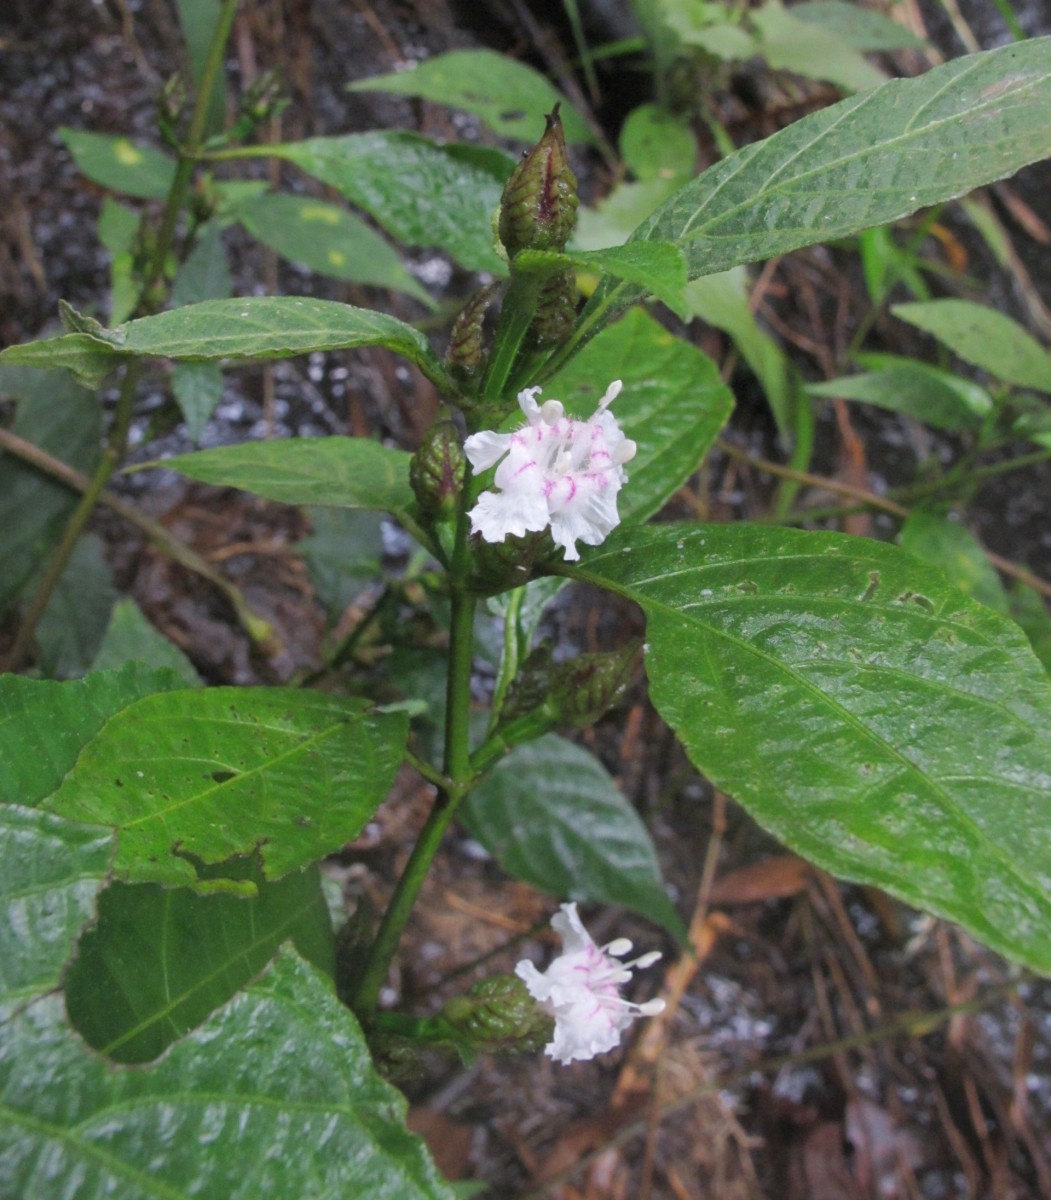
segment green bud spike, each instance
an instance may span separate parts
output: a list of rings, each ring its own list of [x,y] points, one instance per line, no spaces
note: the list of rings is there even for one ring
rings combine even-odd
[[[477,982],[466,993],[447,1002],[440,1014],[453,1030],[458,1041],[475,1051],[510,1054],[536,1052],[550,1039],[553,1028],[552,1018],[540,1009],[521,980],[511,975],[495,975]]]
[[[461,447],[456,428],[451,419],[440,420],[427,431],[421,445],[410,462],[410,482],[420,508],[430,517],[440,520],[455,516],[458,499],[463,487],[466,471],[466,460]]]
[[[545,133],[512,174],[504,188],[499,212],[498,227],[499,237],[511,259],[523,249],[563,251],[575,224],[578,204],[577,181],[570,164],[557,105],[548,117]]]
[[[542,285],[538,297],[536,314],[529,330],[528,338],[536,348],[549,348],[564,342],[574,327],[576,316],[577,292],[575,274],[572,270],[564,270],[553,276]]]
[[[456,317],[451,330],[449,347],[446,356],[446,365],[458,378],[469,380],[476,376],[484,362],[483,323],[487,311],[500,288],[500,284],[490,284],[477,291],[467,302]]]
[[[614,704],[626,688],[636,664],[641,643],[635,638],[617,651],[585,654],[561,663],[552,663],[549,649],[540,647],[529,655],[509,689],[502,714],[502,724],[518,726],[525,718],[542,732],[559,725],[589,726]]]

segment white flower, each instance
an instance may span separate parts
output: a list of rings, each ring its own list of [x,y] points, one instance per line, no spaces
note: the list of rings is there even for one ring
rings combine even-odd
[[[619,961],[633,947],[629,939],[617,939],[602,947],[597,946],[582,924],[575,903],[567,903],[552,919],[552,926],[562,939],[563,951],[542,974],[528,959],[517,963],[514,973],[525,982],[530,993],[555,1019],[554,1038],[544,1051],[560,1064],[589,1059],[618,1045],[621,1034],[637,1017],[655,1015],[664,1010],[665,1002],[659,998],[637,1005],[621,998],[620,987],[632,978],[632,969],[650,966],[662,956],[659,951],[650,952],[630,962]]]
[[[598,546],[619,522],[615,497],[626,478],[623,465],[636,455],[636,443],[626,438],[608,407],[623,388],[620,380],[611,383],[591,420],[583,421],[565,416],[562,402],[551,398],[541,406],[535,399],[541,388],[529,388],[519,393],[518,401],[528,421],[512,433],[484,431],[467,438],[464,450],[475,472],[490,468],[502,459],[494,477],[497,490],[483,492],[471,512],[472,532],[479,532],[487,542],[502,542],[508,536],[542,531],[550,525],[553,541],[564,548],[567,561],[579,559],[575,541]]]

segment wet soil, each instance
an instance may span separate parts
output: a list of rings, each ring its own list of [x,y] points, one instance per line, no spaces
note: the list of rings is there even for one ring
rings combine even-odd
[[[565,1070],[544,1059],[480,1059],[469,1067],[439,1061],[406,1086],[414,1120],[451,1176],[486,1180],[489,1196],[692,1198],[1034,1200],[1051,1194],[1051,984],[1023,977],[955,928],[917,914],[874,890],[839,884],[786,852],[695,774],[637,684],[586,738],[651,825],[677,908],[690,925],[696,959],[664,942],[669,1008],[629,1050]],[[178,63],[179,32],[166,0],[54,0],[44,7],[14,0],[0,15],[0,168],[0,343],[36,336],[54,319],[59,296],[85,311],[104,311],[109,263],[94,234],[102,193],[76,172],[55,131],[63,125],[152,137],[154,94]],[[456,48],[485,45],[530,61],[588,104],[563,6],[509,0],[483,5],[449,0],[263,0],[244,4],[227,63],[234,95],[263,65],[280,65],[294,103],[282,117],[285,138],[391,126],[488,141],[485,131],[430,104],[345,91],[345,82]],[[285,682],[319,668],[331,628],[295,546],[310,530],[304,514],[230,492],[219,493],[155,474],[128,477],[121,489],[235,581],[277,631],[282,650],[265,655],[246,641],[221,598],[111,516],[99,520],[117,580],[213,683]],[[504,877],[465,834],[455,833],[435,866],[387,999],[424,1012],[471,980],[551,943],[543,928],[553,902]],[[325,356],[232,375],[205,444],[284,434],[377,434],[412,449],[435,408],[430,386],[383,352]],[[827,347],[842,347],[865,313],[855,262],[845,250],[816,248],[782,261],[759,309],[808,379],[828,373]],[[382,904],[425,816],[431,792],[408,772],[362,838],[329,865],[350,904]],[[830,409],[820,415],[815,470],[842,473],[844,437],[861,442],[860,476],[872,491],[912,480],[925,459],[955,448],[888,419],[853,410],[846,430]],[[1051,539],[1045,518],[1051,475],[1046,468],[986,488],[971,511],[987,546],[1051,578]],[[672,502],[673,515],[722,520],[763,517],[773,496],[769,476],[716,454],[701,477]],[[425,315],[411,300],[332,283],[265,259],[252,245],[232,242],[238,281],[245,292],[266,280],[285,290],[371,304],[413,321]],[[563,644],[589,651],[639,633],[634,611],[581,591],[567,596],[550,628]],[[972,275],[995,302],[1026,321],[1034,314],[1017,282],[949,215]],[[645,71],[603,66],[593,114],[612,140],[628,107],[649,97]],[[740,403],[729,436],[761,458],[781,455],[763,401],[744,371],[732,375]],[[745,141],[784,121],[776,86],[719,97]],[[189,447],[179,432],[151,437],[167,402],[162,377],[145,384],[137,432],[150,455]],[[630,34],[626,3],[582,5],[592,43]],[[1043,304],[1051,304],[1051,247],[1012,228]],[[961,4],[962,19],[986,48],[1006,36],[992,0]],[[620,913],[595,914],[599,940],[628,933],[643,947],[661,943],[653,928]],[[1010,188],[1046,221],[1051,178],[1045,166],[1021,173]],[[472,280],[432,255],[412,257],[420,275],[444,281],[450,301],[467,293]],[[918,8],[945,54],[960,53],[959,32],[936,4]],[[610,186],[608,165],[584,154],[576,165],[589,200]],[[882,347],[906,354],[921,347],[887,320],[875,328]],[[686,332],[732,370],[728,345],[714,332]],[[1037,2],[1018,8],[1030,34],[1048,19]],[[399,620],[427,623],[409,590]],[[877,517],[868,532],[889,538],[894,529]]]

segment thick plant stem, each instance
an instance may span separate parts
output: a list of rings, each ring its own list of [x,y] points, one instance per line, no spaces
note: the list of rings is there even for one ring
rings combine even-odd
[[[475,597],[462,585],[466,572],[467,516],[461,516],[451,570],[452,596],[444,759],[445,786],[439,788],[434,805],[416,843],[384,915],[352,1000],[352,1006],[359,1015],[365,1016],[376,1008],[380,990],[426,874],[459,804],[470,788],[473,774],[470,761],[469,728]]]
[[[38,624],[90,517],[111,476],[124,460],[136,388],[141,371],[139,360],[128,363],[122,380],[112,427],[97,468],[49,560],[43,576],[26,608],[15,640],[3,666],[10,671],[18,669],[28,652]],[[134,315],[140,315],[155,307],[157,285],[163,275],[203,137],[208,109],[239,0],[225,0],[216,25],[192,113],[185,146],[180,148],[178,164],[167,198],[161,226],[153,253],[146,270]]]

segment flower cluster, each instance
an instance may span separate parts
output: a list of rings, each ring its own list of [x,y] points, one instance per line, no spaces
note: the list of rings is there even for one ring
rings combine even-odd
[[[566,560],[578,560],[577,539],[588,545],[599,545],[619,522],[616,497],[626,478],[623,466],[635,456],[637,445],[624,435],[609,407],[623,386],[620,380],[611,383],[592,418],[586,421],[566,417],[562,403],[554,398],[539,404],[536,398],[541,388],[527,388],[517,396],[527,423],[510,434],[484,430],[469,437],[463,448],[476,473],[498,464],[495,476],[496,491],[484,491],[470,512],[472,530],[489,542],[502,542],[510,535],[520,536],[550,528],[553,541],[564,548]]]
[[[659,951],[651,952],[627,963],[619,960],[633,948],[629,939],[617,939],[602,947],[597,946],[582,924],[575,903],[567,903],[552,919],[552,926],[562,939],[563,951],[542,974],[528,959],[516,964],[515,973],[526,985],[530,993],[555,1019],[554,1039],[544,1048],[550,1057],[563,1064],[589,1059],[618,1045],[621,1034],[637,1017],[655,1015],[663,1010],[666,1004],[660,998],[637,1005],[621,998],[620,987],[632,978],[632,969],[650,966],[662,956]]]

